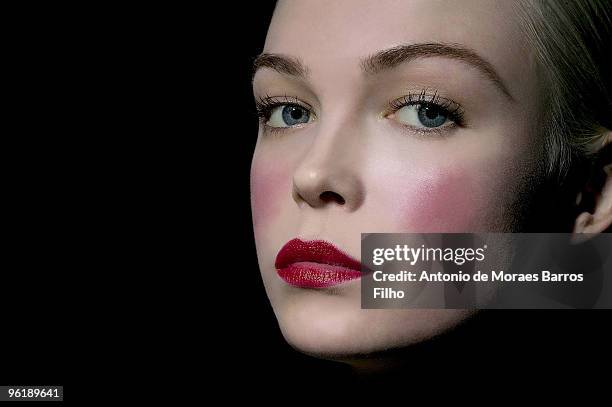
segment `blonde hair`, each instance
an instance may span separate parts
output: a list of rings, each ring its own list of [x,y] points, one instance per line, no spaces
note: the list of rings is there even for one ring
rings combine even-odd
[[[516,8],[528,41],[534,50],[546,91],[546,111],[544,119],[544,129],[548,159],[547,166],[548,174],[563,180],[573,165],[591,160],[604,144],[604,133],[612,129],[612,92],[611,77],[612,67],[605,65],[606,57],[612,56],[612,0],[517,0]]]

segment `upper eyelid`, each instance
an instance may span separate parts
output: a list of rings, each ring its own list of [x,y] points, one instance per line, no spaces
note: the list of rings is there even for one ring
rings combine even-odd
[[[266,104],[278,106],[283,105],[298,105],[313,111],[313,106],[306,102],[296,97],[284,95],[285,96],[269,96],[267,95],[263,97],[257,97],[255,101],[257,105]]]
[[[462,120],[464,113],[464,109],[461,104],[451,99],[438,95],[437,91],[429,94],[423,91],[417,94],[415,93],[410,93],[399,98],[394,99],[389,102],[390,109],[396,111],[403,107],[410,105],[431,104],[439,106],[453,116],[457,116],[458,119]]]
[[[427,93],[425,90],[418,93],[409,93],[398,98],[391,100],[389,104],[397,103],[399,101],[406,102],[406,104],[419,104],[428,103],[440,105],[450,105],[458,107],[463,108],[461,104],[449,98],[439,95],[437,91],[433,91],[432,93]]]

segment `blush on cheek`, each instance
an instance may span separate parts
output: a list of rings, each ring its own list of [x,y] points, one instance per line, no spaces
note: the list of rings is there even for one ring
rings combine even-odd
[[[290,193],[291,179],[289,175],[290,173],[287,167],[278,163],[271,165],[263,164],[254,162],[251,169],[251,207],[252,211],[254,228],[266,223],[280,213],[281,201],[284,195]]]
[[[408,193],[402,199],[399,208],[401,212],[402,223],[407,232],[437,233],[474,232],[481,228],[479,224],[482,218],[482,197],[469,174],[458,170],[448,170],[422,177],[403,190]]]

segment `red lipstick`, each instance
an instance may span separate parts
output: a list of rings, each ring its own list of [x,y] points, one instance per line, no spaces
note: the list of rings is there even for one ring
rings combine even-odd
[[[361,277],[361,263],[338,249],[330,243],[321,240],[311,241],[305,241],[298,239],[293,239],[285,244],[278,254],[276,259],[275,266],[280,277],[290,285],[303,288],[323,288],[332,286]]]

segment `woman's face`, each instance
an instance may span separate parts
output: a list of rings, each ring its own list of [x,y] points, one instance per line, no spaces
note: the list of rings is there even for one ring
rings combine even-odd
[[[514,231],[519,228],[518,209],[532,180],[538,178],[543,149],[538,130],[541,101],[534,59],[523,39],[511,2],[486,1],[311,0],[307,1],[279,1],[264,46],[264,56],[258,60],[252,88],[263,115],[251,169],[252,212],[259,264],[266,290],[287,342],[304,352],[328,358],[343,358],[407,345],[440,333],[470,316],[467,310],[361,310],[359,278],[320,288],[305,287],[278,274],[274,263],[280,250],[291,239],[326,241],[359,260],[361,232],[489,232]]]

